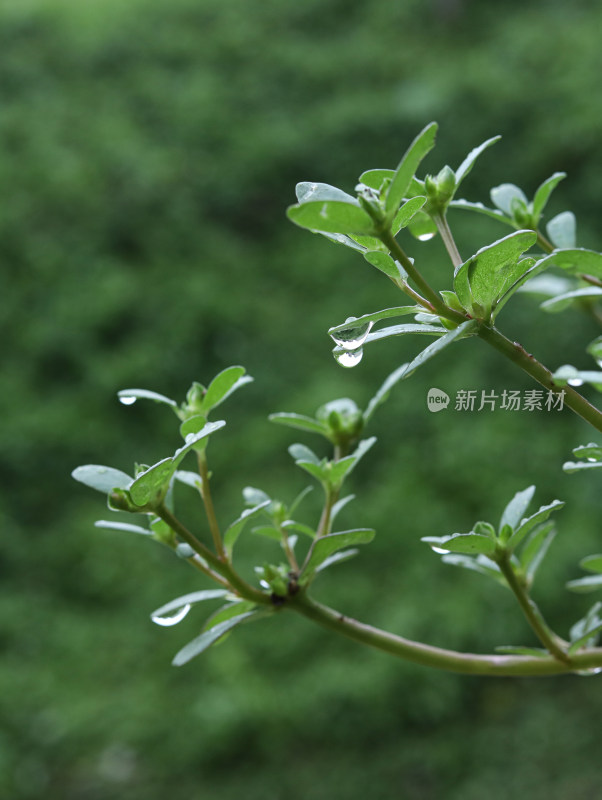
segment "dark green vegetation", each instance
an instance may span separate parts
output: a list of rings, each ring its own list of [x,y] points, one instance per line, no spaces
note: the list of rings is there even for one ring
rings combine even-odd
[[[171,631],[152,627],[147,613],[173,597],[205,586],[192,571],[146,541],[92,528],[99,506],[68,477],[75,464],[96,461],[129,470],[133,459],[151,464],[179,443],[169,415],[151,404],[124,409],[113,394],[135,384],[180,398],[193,379],[206,380],[229,363],[243,363],[257,381],[224,407],[229,423],[212,463],[219,515],[237,517],[242,487],[255,484],[289,500],[304,483],[285,452],[291,436],[265,420],[272,410],[311,412],[327,399],[349,395],[363,405],[389,370],[414,354],[415,343],[395,340],[368,351],[359,368],[344,372],[332,359],[326,329],[348,317],[402,302],[387,280],[345,251],[293,228],[283,217],[297,180],[311,177],[341,186],[366,165],[394,166],[414,133],[433,117],[441,123],[439,144],[426,169],[460,161],[468,148],[497,133],[505,135],[462,186],[467,198],[486,201],[489,187],[509,179],[529,193],[557,169],[570,173],[553,197],[549,215],[570,207],[579,216],[581,245],[599,248],[599,13],[585,3],[505,3],[504,14],[470,3],[348,4],[337,2],[220,2],[139,0],[124,10],[111,2],[85,13],[74,3],[5,6],[0,19],[0,177],[4,196],[0,227],[4,298],[1,587],[0,788],[9,798],[251,798],[505,798],[521,791],[533,798],[589,798],[597,792],[600,700],[596,680],[496,681],[462,678],[411,668],[287,617],[237,635],[181,671],[168,667],[172,655],[199,627],[195,614]],[[539,501],[568,500],[557,521],[561,530],[535,592],[548,617],[562,633],[591,602],[555,588],[579,574],[576,558],[599,549],[597,477],[566,475],[560,469],[586,427],[567,413],[427,413],[426,389],[532,389],[527,379],[472,341],[450,352],[448,375],[427,368],[397,391],[373,423],[379,442],[353,475],[358,499],[345,512],[349,526],[374,526],[378,537],[362,557],[334,571],[323,599],[378,625],[445,646],[486,651],[501,638],[527,644],[530,635],[507,593],[437,563],[419,539],[468,529],[475,519],[495,519],[514,492],[536,482]],[[525,295],[506,309],[499,326],[549,364],[582,363],[582,346],[600,332],[587,316],[548,317]],[[447,286],[437,271],[449,269],[439,241],[407,244],[410,254],[429,253],[431,282]],[[463,222],[461,252],[476,250],[469,219]],[[244,547],[265,547],[248,536]]]

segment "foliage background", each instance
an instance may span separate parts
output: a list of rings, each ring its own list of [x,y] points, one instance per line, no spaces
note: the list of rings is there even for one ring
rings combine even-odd
[[[304,485],[284,450],[291,437],[265,420],[274,409],[310,413],[325,400],[347,395],[364,404],[387,372],[417,351],[419,343],[402,341],[371,348],[359,368],[343,372],[332,359],[325,329],[349,316],[396,304],[385,279],[347,251],[292,227],[283,218],[297,180],[318,179],[352,189],[357,175],[370,166],[394,166],[414,134],[433,118],[440,122],[439,146],[426,168],[458,163],[470,147],[499,132],[505,138],[480,161],[464,190],[469,199],[486,200],[489,186],[515,180],[529,193],[556,169],[569,172],[549,211],[576,210],[582,246],[599,247],[600,7],[589,2],[507,2],[502,8],[467,0],[265,1],[259,6],[240,0],[90,0],[5,0],[0,6],[0,181],[3,188],[0,247],[4,293],[3,314],[0,587],[0,794],[15,800],[193,797],[253,798],[505,798],[519,791],[534,799],[591,798],[599,786],[599,684],[574,677],[539,682],[458,677],[412,667],[357,647],[289,616],[244,630],[185,669],[169,668],[170,657],[198,628],[199,616],[166,631],[150,625],[147,613],[172,597],[199,587],[198,578],[159,547],[91,527],[107,511],[68,475],[78,463],[108,463],[123,469],[170,454],[178,437],[170,417],[153,405],[125,409],[113,397],[118,388],[140,385],[182,398],[192,379],[206,380],[228,364],[243,363],[257,381],[225,406],[229,427],[211,447],[220,514],[227,522],[241,511],[240,490],[250,482],[287,499]],[[499,643],[532,643],[518,612],[501,590],[439,564],[418,538],[466,529],[478,518],[495,520],[512,493],[535,481],[542,504],[557,496],[571,501],[559,520],[561,532],[538,587],[538,599],[563,634],[588,605],[560,588],[581,555],[599,550],[594,478],[564,476],[559,468],[573,445],[592,438],[580,421],[563,415],[426,413],[427,388],[531,388],[526,379],[471,340],[397,389],[374,423],[380,444],[354,476],[358,499],[344,522],[377,527],[378,537],[360,558],[334,572],[318,594],[361,618],[437,644],[484,651]],[[502,328],[551,365],[583,362],[582,345],[598,333],[587,317],[545,317],[528,297],[518,297],[501,318]],[[407,244],[441,289],[449,283],[449,269],[437,241]],[[458,217],[460,248],[465,254],[507,232]],[[262,545],[247,538],[245,558],[263,557]]]

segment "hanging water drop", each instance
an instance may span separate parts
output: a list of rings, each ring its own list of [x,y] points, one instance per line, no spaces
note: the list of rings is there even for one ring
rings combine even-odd
[[[348,352],[362,347],[366,340],[374,324],[373,320],[368,322],[358,325],[350,324],[348,327],[330,334],[334,342]],[[344,323],[353,323],[357,319],[354,317],[350,317]]]
[[[187,615],[191,608],[191,604],[187,604],[178,609],[178,611],[174,614],[165,616],[163,615],[153,615],[151,618],[153,622],[161,626],[165,626],[166,627],[176,625]]]
[[[438,554],[445,555],[450,553],[451,551],[448,550],[443,548],[435,547],[431,546],[432,551]]]
[[[568,385],[575,387],[579,387],[583,385],[584,381],[580,378],[572,378],[567,381]]]
[[[119,401],[123,404],[128,406],[133,404],[135,403],[137,399],[135,396],[128,395],[124,395],[119,397]]]
[[[335,360],[342,366],[348,368],[354,367],[362,360],[363,354],[363,350],[360,346],[360,348],[353,350],[334,351]]]
[[[417,237],[418,240],[423,242],[428,241],[435,237],[436,233],[434,232],[424,232],[426,233],[419,234]]]

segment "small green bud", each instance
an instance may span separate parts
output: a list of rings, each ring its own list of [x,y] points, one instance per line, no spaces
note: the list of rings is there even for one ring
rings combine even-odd
[[[428,198],[435,199],[437,196],[438,190],[438,186],[436,178],[430,175],[426,175],[424,183]]]
[[[361,436],[364,425],[363,414],[354,401],[344,398],[326,403],[317,410],[316,415],[317,419],[326,423],[329,429],[330,438],[335,444],[346,447]]]
[[[521,198],[515,197],[511,200],[510,208],[513,219],[517,225],[528,228],[533,227],[533,222],[532,215],[527,206]]]
[[[133,503],[130,497],[129,491],[125,489],[119,489],[115,488],[108,496],[108,505],[112,510],[123,511],[134,513],[140,513],[141,509]]]
[[[192,417],[202,415],[203,408],[202,403],[207,391],[206,387],[195,381],[188,391],[186,397],[186,402],[181,405],[179,411],[178,416],[184,421]]]
[[[447,204],[452,198],[456,188],[456,177],[454,171],[447,165],[441,169],[436,178],[438,190],[438,200],[443,203]]]

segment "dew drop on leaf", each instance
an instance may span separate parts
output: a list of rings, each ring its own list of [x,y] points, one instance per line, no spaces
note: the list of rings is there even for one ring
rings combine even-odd
[[[120,396],[119,399],[122,404],[127,405],[132,405],[136,402],[137,398],[135,396],[131,396],[127,395],[129,396]]]
[[[176,625],[187,615],[191,608],[191,604],[187,604],[178,609],[178,611],[174,614],[165,616],[161,615],[152,615],[152,621],[158,625],[166,627]]]
[[[584,381],[582,379],[578,378],[572,378],[567,381],[567,383],[571,386],[575,387],[579,387],[583,385]]]
[[[354,367],[362,360],[363,354],[363,350],[361,347],[355,350],[337,352],[333,353],[336,360],[341,366],[348,368]]]
[[[358,326],[351,324],[348,327],[331,334],[331,337],[337,345],[348,351],[356,350],[362,347],[367,338],[374,324],[373,320]],[[346,320],[347,323],[353,323],[356,318],[351,317]]]
[[[436,234],[433,232],[425,232],[425,233],[418,235],[417,238],[420,241],[428,241],[432,239]]]

